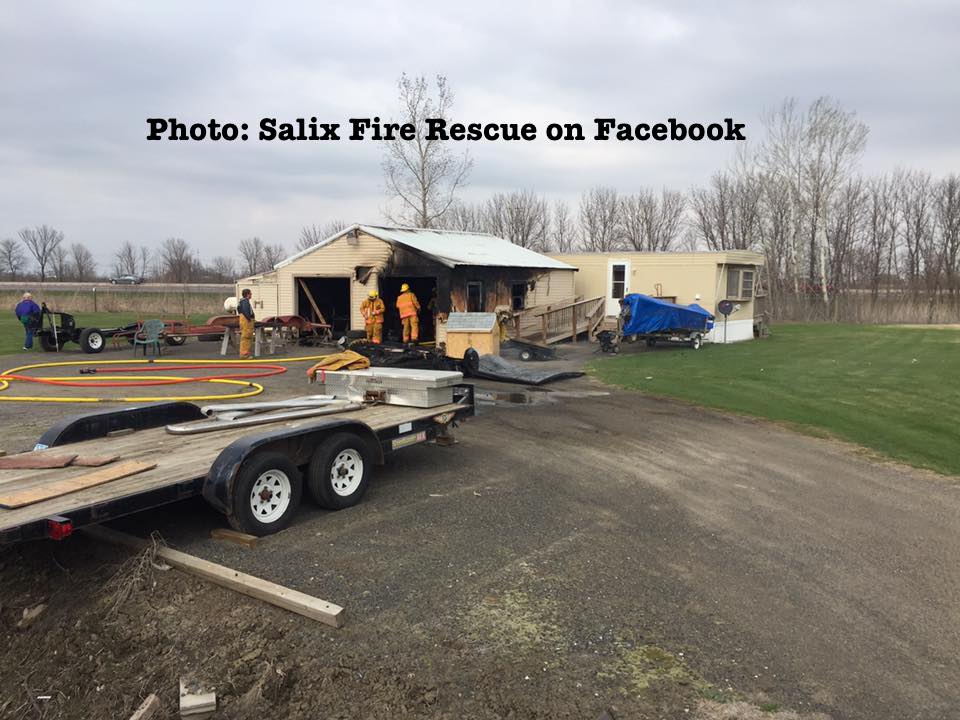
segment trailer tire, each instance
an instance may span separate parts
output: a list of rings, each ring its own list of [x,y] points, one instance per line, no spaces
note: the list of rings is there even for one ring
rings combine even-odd
[[[97,328],[87,328],[82,330],[79,339],[79,343],[84,353],[93,354],[102,352],[106,345],[106,339],[101,330]]]
[[[470,347],[465,350],[460,367],[465,377],[469,377],[473,376],[479,371],[480,361],[480,356],[477,350],[472,347]]]
[[[533,358],[533,352],[528,349],[524,349],[520,351],[519,357],[521,361],[531,361]]]
[[[186,341],[186,337],[182,336],[174,335],[170,335],[164,337],[165,343],[169,346],[180,346],[184,345]]]
[[[300,503],[302,494],[302,477],[300,471],[286,455],[269,451],[255,454],[244,462],[238,474],[231,498],[231,508],[227,516],[230,525],[236,530],[258,536],[270,535],[286,528],[290,523]]]
[[[368,486],[373,462],[373,454],[367,440],[353,433],[344,432],[331,435],[316,448],[310,461],[307,472],[307,487],[312,498],[321,507],[332,510],[340,510],[357,504],[362,498]]]
[[[690,344],[691,348],[695,350],[699,350],[702,345],[702,338],[700,335],[696,335],[691,339]]]
[[[58,352],[64,346],[66,341],[62,337],[58,337],[58,341],[55,341],[53,335],[45,333],[45,334],[39,336],[40,344],[42,349],[47,352]]]
[[[654,338],[647,338],[646,343],[647,347],[651,347],[651,348],[656,346],[656,339]]]

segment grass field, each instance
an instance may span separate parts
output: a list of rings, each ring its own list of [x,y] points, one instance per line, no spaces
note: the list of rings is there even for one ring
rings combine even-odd
[[[652,352],[639,352],[640,347],[627,344],[620,356],[594,361],[588,370],[601,381],[657,395],[677,398],[707,406],[788,423],[812,434],[824,434],[851,441],[906,463],[954,475],[960,474],[960,330],[851,325],[788,325],[776,327],[770,339],[724,346],[706,344],[701,351],[665,347]]]
[[[162,317],[170,319],[180,319],[177,315],[164,315],[136,313],[131,312],[123,313],[90,313],[75,313],[76,322],[78,327],[97,327],[102,329],[122,326],[140,319],[147,319],[151,317]],[[0,315],[0,355],[22,352],[24,333],[22,326],[11,310],[8,314]],[[210,317],[209,313],[190,316],[193,323],[203,323]],[[40,347],[39,341],[35,339],[34,344],[34,351],[41,356],[46,355]],[[65,351],[79,351],[79,345],[71,343],[65,346]]]

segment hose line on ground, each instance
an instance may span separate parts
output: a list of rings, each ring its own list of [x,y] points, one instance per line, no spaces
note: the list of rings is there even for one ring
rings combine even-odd
[[[307,356],[303,357],[272,358],[269,365],[243,360],[193,359],[99,360],[62,361],[24,365],[0,372],[0,401],[13,402],[91,403],[102,402],[131,403],[135,402],[223,400],[248,398],[263,393],[263,385],[248,381],[252,378],[272,376],[287,371],[280,363],[316,361],[326,356]],[[239,392],[217,395],[108,397],[86,396],[79,397],[63,396],[10,396],[3,393],[15,381],[38,383],[51,386],[82,387],[141,387],[201,382],[241,386],[246,389]],[[196,377],[184,376],[99,375],[94,366],[107,366],[114,373],[199,369],[220,367],[252,370],[256,368],[258,372],[249,372]],[[89,377],[70,379],[46,376],[40,377],[23,375],[28,371],[47,368],[81,366],[94,368]],[[140,367],[109,367],[116,365],[135,365]]]

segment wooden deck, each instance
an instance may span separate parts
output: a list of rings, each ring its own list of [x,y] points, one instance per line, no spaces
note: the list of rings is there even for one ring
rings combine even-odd
[[[121,460],[147,460],[158,463],[156,467],[141,473],[15,509],[0,509],[0,532],[75,510],[204,477],[215,459],[225,447],[240,437],[279,428],[308,427],[313,424],[323,424],[332,418],[362,421],[376,431],[463,408],[462,405],[451,404],[433,408],[419,408],[383,405],[375,405],[335,415],[185,436],[168,435],[163,427],[144,430],[116,437],[106,437],[52,448],[40,452],[62,455],[67,447],[71,453],[120,455]],[[43,470],[0,470],[0,490],[23,490],[40,486],[53,481],[90,473],[90,467],[71,467]]]

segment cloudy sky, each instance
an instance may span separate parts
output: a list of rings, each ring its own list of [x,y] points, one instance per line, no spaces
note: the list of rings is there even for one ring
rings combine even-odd
[[[397,76],[446,74],[456,93],[455,120],[466,122],[590,122],[601,115],[639,124],[674,117],[692,123],[732,117],[746,123],[749,140],[762,138],[761,114],[790,95],[805,103],[828,94],[859,115],[871,128],[863,169],[872,173],[900,167],[927,169],[937,175],[960,171],[960,94],[958,90],[960,6],[957,2],[663,2],[462,3],[398,2],[363,3],[113,2],[6,2],[0,20],[0,238],[13,237],[20,227],[48,223],[65,232],[67,242],[86,242],[106,269],[114,249],[124,240],[152,245],[174,235],[188,240],[205,258],[230,252],[240,239],[255,235],[291,249],[301,226],[333,220],[381,222],[386,201],[376,143],[197,143],[147,142],[145,118],[170,115],[186,121],[259,122],[260,117],[316,117],[325,122],[395,114]],[[702,182],[732,158],[733,143],[470,143],[476,166],[463,199],[478,200],[498,191],[528,188],[575,204],[582,190],[596,183],[628,192],[644,187],[685,189]]]

